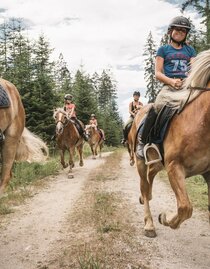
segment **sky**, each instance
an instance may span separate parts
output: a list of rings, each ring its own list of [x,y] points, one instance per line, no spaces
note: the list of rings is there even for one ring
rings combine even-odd
[[[169,23],[173,17],[181,15],[180,8],[175,4],[183,1],[143,0],[36,0],[1,0],[0,13],[0,23],[12,17],[21,18],[26,22],[29,27],[27,34],[30,38],[35,39],[42,33],[47,37],[52,48],[54,48],[53,56],[56,61],[61,53],[62,53],[70,71],[74,74],[82,65],[84,70],[91,75],[95,72],[101,74],[103,69],[110,69],[117,84],[118,104],[120,113],[124,120],[129,116],[128,111],[128,104],[132,99],[132,95],[135,90],[141,91],[141,99],[145,105],[148,101],[145,97],[146,88],[146,84],[144,80],[144,59],[142,55],[144,51],[145,44],[150,30],[157,46],[162,36],[166,31]],[[183,14],[191,18],[195,24],[200,22],[192,11]]]

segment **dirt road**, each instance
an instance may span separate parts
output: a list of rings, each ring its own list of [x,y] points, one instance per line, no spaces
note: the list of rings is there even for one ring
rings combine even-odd
[[[103,158],[95,160],[89,159],[85,160],[85,166],[81,168],[76,165],[74,179],[67,179],[67,171],[63,171],[55,178],[50,180],[46,187],[35,195],[24,204],[15,208],[15,212],[1,219],[0,224],[0,269],[29,269],[42,268],[40,269],[55,268],[57,269],[65,267],[56,262],[54,252],[58,255],[63,255],[62,250],[64,246],[69,228],[70,223],[69,218],[71,211],[77,207],[77,203],[84,194],[89,175],[96,167],[103,166],[110,154],[104,154]],[[154,190],[153,199],[151,205],[158,236],[154,239],[146,238],[143,234],[143,207],[139,205],[138,201],[139,193],[139,185],[137,172],[135,167],[130,167],[127,153],[124,153],[119,165],[118,177],[104,183],[103,187],[106,191],[120,194],[130,211],[129,224],[137,229],[138,233],[136,237],[137,243],[145,250],[140,258],[145,267],[133,267],[128,263],[127,267],[116,266],[114,269],[128,268],[133,269],[139,268],[162,269],[210,269],[210,227],[208,221],[207,214],[194,210],[193,217],[184,223],[179,230],[174,231],[159,224],[157,220],[160,212],[167,210],[171,211],[176,205],[173,194],[168,186],[163,182],[157,178],[154,183]],[[73,238],[77,237],[77,233],[75,233]],[[78,204],[78,211],[81,209]],[[71,246],[71,241],[67,243]]]

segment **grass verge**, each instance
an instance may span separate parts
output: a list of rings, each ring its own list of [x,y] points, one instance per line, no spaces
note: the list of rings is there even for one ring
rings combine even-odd
[[[208,198],[207,185],[205,181],[202,176],[195,176],[188,178],[185,180],[187,191],[192,202],[193,206],[206,211],[208,206]],[[159,177],[166,182],[169,186],[169,183],[166,171],[162,171],[159,173]]]
[[[137,241],[138,233],[136,229],[132,224],[132,219],[129,206],[123,198],[121,193],[111,188],[110,191],[110,185],[115,184],[119,180],[120,162],[124,150],[118,150],[107,157],[105,163],[100,167],[94,170],[89,177],[82,196],[77,202],[74,210],[69,217],[69,226],[66,238],[65,246],[63,250],[63,254],[58,255],[56,259],[48,265],[50,269],[62,268],[83,269],[123,269],[127,268],[134,269],[148,269],[141,258],[144,253],[143,247]]]

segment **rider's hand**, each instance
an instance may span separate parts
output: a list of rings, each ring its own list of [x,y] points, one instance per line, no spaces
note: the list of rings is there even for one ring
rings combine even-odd
[[[171,79],[171,86],[176,89],[178,90],[182,87],[183,83],[183,81],[182,80],[178,78],[173,78],[175,79]]]

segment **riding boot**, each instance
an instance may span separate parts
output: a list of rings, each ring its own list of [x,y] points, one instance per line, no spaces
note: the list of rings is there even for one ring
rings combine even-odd
[[[123,129],[123,139],[121,140],[121,144],[125,146],[126,146],[127,137],[127,133],[125,129]]]
[[[137,140],[136,153],[136,157],[139,159],[144,158],[144,150],[143,152],[144,148],[144,143],[142,142],[140,134],[138,132]]]
[[[85,141],[88,141],[89,139],[89,138],[88,134],[84,131],[82,135]]]
[[[2,130],[0,128],[0,142],[3,142],[5,139],[5,135],[4,135]]]

